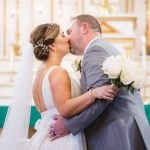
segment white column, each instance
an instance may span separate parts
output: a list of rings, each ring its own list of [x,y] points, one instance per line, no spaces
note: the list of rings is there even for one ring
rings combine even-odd
[[[145,4],[146,4],[145,0],[135,0],[135,12],[137,16],[137,25],[136,30],[137,28],[136,33],[136,45],[134,53],[134,55],[140,55],[142,52],[142,37],[145,36],[146,22],[146,12],[145,14],[146,9]]]
[[[0,30],[1,39],[0,42],[0,59],[3,55],[4,45],[3,46],[4,42],[4,38],[3,40],[4,32],[5,32],[4,29],[4,17],[3,19],[4,15],[4,6],[3,8],[4,4],[4,0],[1,0],[0,3],[0,11],[1,9],[0,18],[0,27],[1,25]]]
[[[33,0],[28,1],[26,0],[20,0],[20,5],[19,20],[20,32],[19,30],[20,34],[20,42],[21,50],[25,48],[24,47],[28,46],[29,44],[30,33],[32,30],[34,22],[33,15],[34,12],[32,12],[32,4]]]
[[[34,15],[33,14],[34,19],[33,17],[34,21],[34,27],[40,24],[45,23],[50,23],[51,21],[51,4],[52,0],[43,0],[45,1],[41,0],[34,0],[33,5],[34,5],[33,8],[32,12]]]

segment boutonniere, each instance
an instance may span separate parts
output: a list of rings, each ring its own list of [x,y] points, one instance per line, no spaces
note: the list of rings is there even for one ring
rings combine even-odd
[[[75,72],[79,72],[77,71],[81,72],[82,64],[82,56],[77,56],[71,65],[74,71]]]
[[[79,80],[81,77],[82,61],[83,57],[81,56],[77,56],[74,61],[73,61],[71,65],[73,69],[73,72],[75,75],[75,77],[76,75]]]

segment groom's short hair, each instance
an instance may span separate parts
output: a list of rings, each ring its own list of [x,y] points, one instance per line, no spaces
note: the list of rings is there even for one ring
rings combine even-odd
[[[97,32],[102,33],[101,26],[97,19],[94,17],[90,15],[86,14],[81,14],[83,15],[79,15],[72,18],[72,20],[76,20],[79,25],[83,23],[84,22],[86,22],[90,25],[91,29],[92,29]]]

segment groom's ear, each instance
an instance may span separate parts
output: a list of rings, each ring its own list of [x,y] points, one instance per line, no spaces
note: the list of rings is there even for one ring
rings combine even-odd
[[[87,23],[83,23],[82,27],[81,28],[83,34],[86,34],[88,32],[89,28],[89,24]]]

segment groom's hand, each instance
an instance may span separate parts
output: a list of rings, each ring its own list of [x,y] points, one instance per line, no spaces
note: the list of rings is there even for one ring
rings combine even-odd
[[[54,117],[55,123],[50,126],[50,130],[49,137],[52,139],[50,140],[54,140],[64,136],[68,134],[69,134],[69,130],[65,127],[64,120],[64,118],[60,115],[55,115]]]

